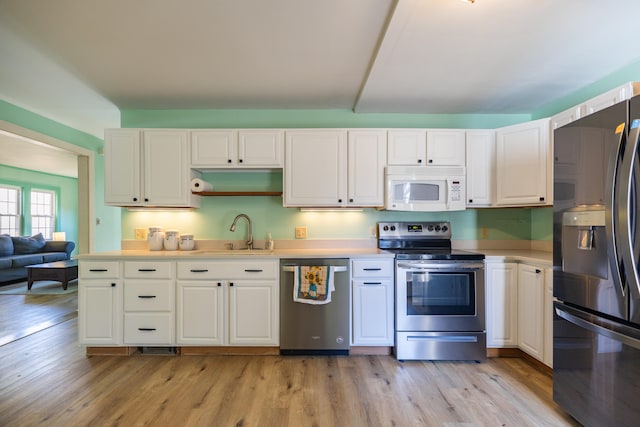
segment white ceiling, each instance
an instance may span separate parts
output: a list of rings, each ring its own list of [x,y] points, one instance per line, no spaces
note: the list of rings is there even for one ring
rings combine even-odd
[[[84,1],[0,0],[0,28],[40,52],[78,81],[120,109],[301,109],[351,109],[357,112],[527,114],[568,95],[640,59],[637,24],[640,4],[637,0],[478,0],[473,5],[459,0],[128,0]],[[8,79],[26,79],[33,72],[14,60],[1,64]],[[0,82],[0,87],[12,87],[11,99],[35,97],[33,87],[23,82]],[[64,87],[65,81],[53,80],[46,85]],[[39,101],[32,101],[31,111],[39,111]]]

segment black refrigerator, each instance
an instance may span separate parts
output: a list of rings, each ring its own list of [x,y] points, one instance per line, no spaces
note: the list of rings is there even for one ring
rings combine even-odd
[[[554,130],[553,288],[554,292],[553,348],[553,396],[555,401],[584,426],[640,426],[640,266],[640,230],[639,226],[640,179],[639,141],[640,131],[640,96],[617,104]]]

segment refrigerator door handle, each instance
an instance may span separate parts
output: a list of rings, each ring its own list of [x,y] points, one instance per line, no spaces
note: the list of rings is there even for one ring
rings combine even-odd
[[[616,341],[621,342],[640,350],[640,339],[626,334],[624,330],[624,326],[617,324],[597,316],[589,314],[576,310],[570,310],[574,313],[569,313],[566,307],[561,307],[556,304],[555,309],[556,314],[563,319],[573,324],[596,334],[605,336]]]
[[[611,156],[608,168],[608,174],[607,176],[610,180],[610,185],[605,185],[605,231],[608,243],[607,254],[613,281],[618,294],[623,297],[625,296],[624,284],[621,271],[622,267],[619,255],[619,243],[617,237],[618,232],[617,227],[617,201],[619,168],[622,161],[622,152],[626,144],[626,132],[625,123],[621,123],[616,130],[616,134],[620,134],[615,154]]]
[[[633,167],[637,160],[637,152],[640,141],[640,120],[633,120],[628,138],[627,145],[620,170],[621,186],[616,190],[620,193],[617,196],[618,205],[619,239],[621,249],[619,253],[621,255],[624,268],[629,285],[630,291],[634,299],[640,299],[640,278],[634,254],[634,237],[632,219],[633,221],[632,210],[637,207],[632,206],[632,195],[634,179]]]

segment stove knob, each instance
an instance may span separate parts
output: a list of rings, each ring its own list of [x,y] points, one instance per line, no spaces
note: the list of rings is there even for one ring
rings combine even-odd
[[[445,232],[448,230],[448,227],[445,225],[442,226],[442,231]]]
[[[384,231],[388,231],[389,229],[390,228],[386,225],[382,227],[384,228],[383,229]]]
[[[434,226],[432,225],[428,225],[427,229],[430,233],[431,232],[434,230]]]
[[[395,231],[396,229],[397,228],[393,225],[390,227],[391,231]]]
[[[436,225],[435,229],[438,233],[441,229],[441,226],[440,225]]]

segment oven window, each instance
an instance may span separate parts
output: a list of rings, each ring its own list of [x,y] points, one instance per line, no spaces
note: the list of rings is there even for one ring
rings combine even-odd
[[[407,315],[475,315],[475,299],[474,272],[459,273],[455,272],[407,272]]]

